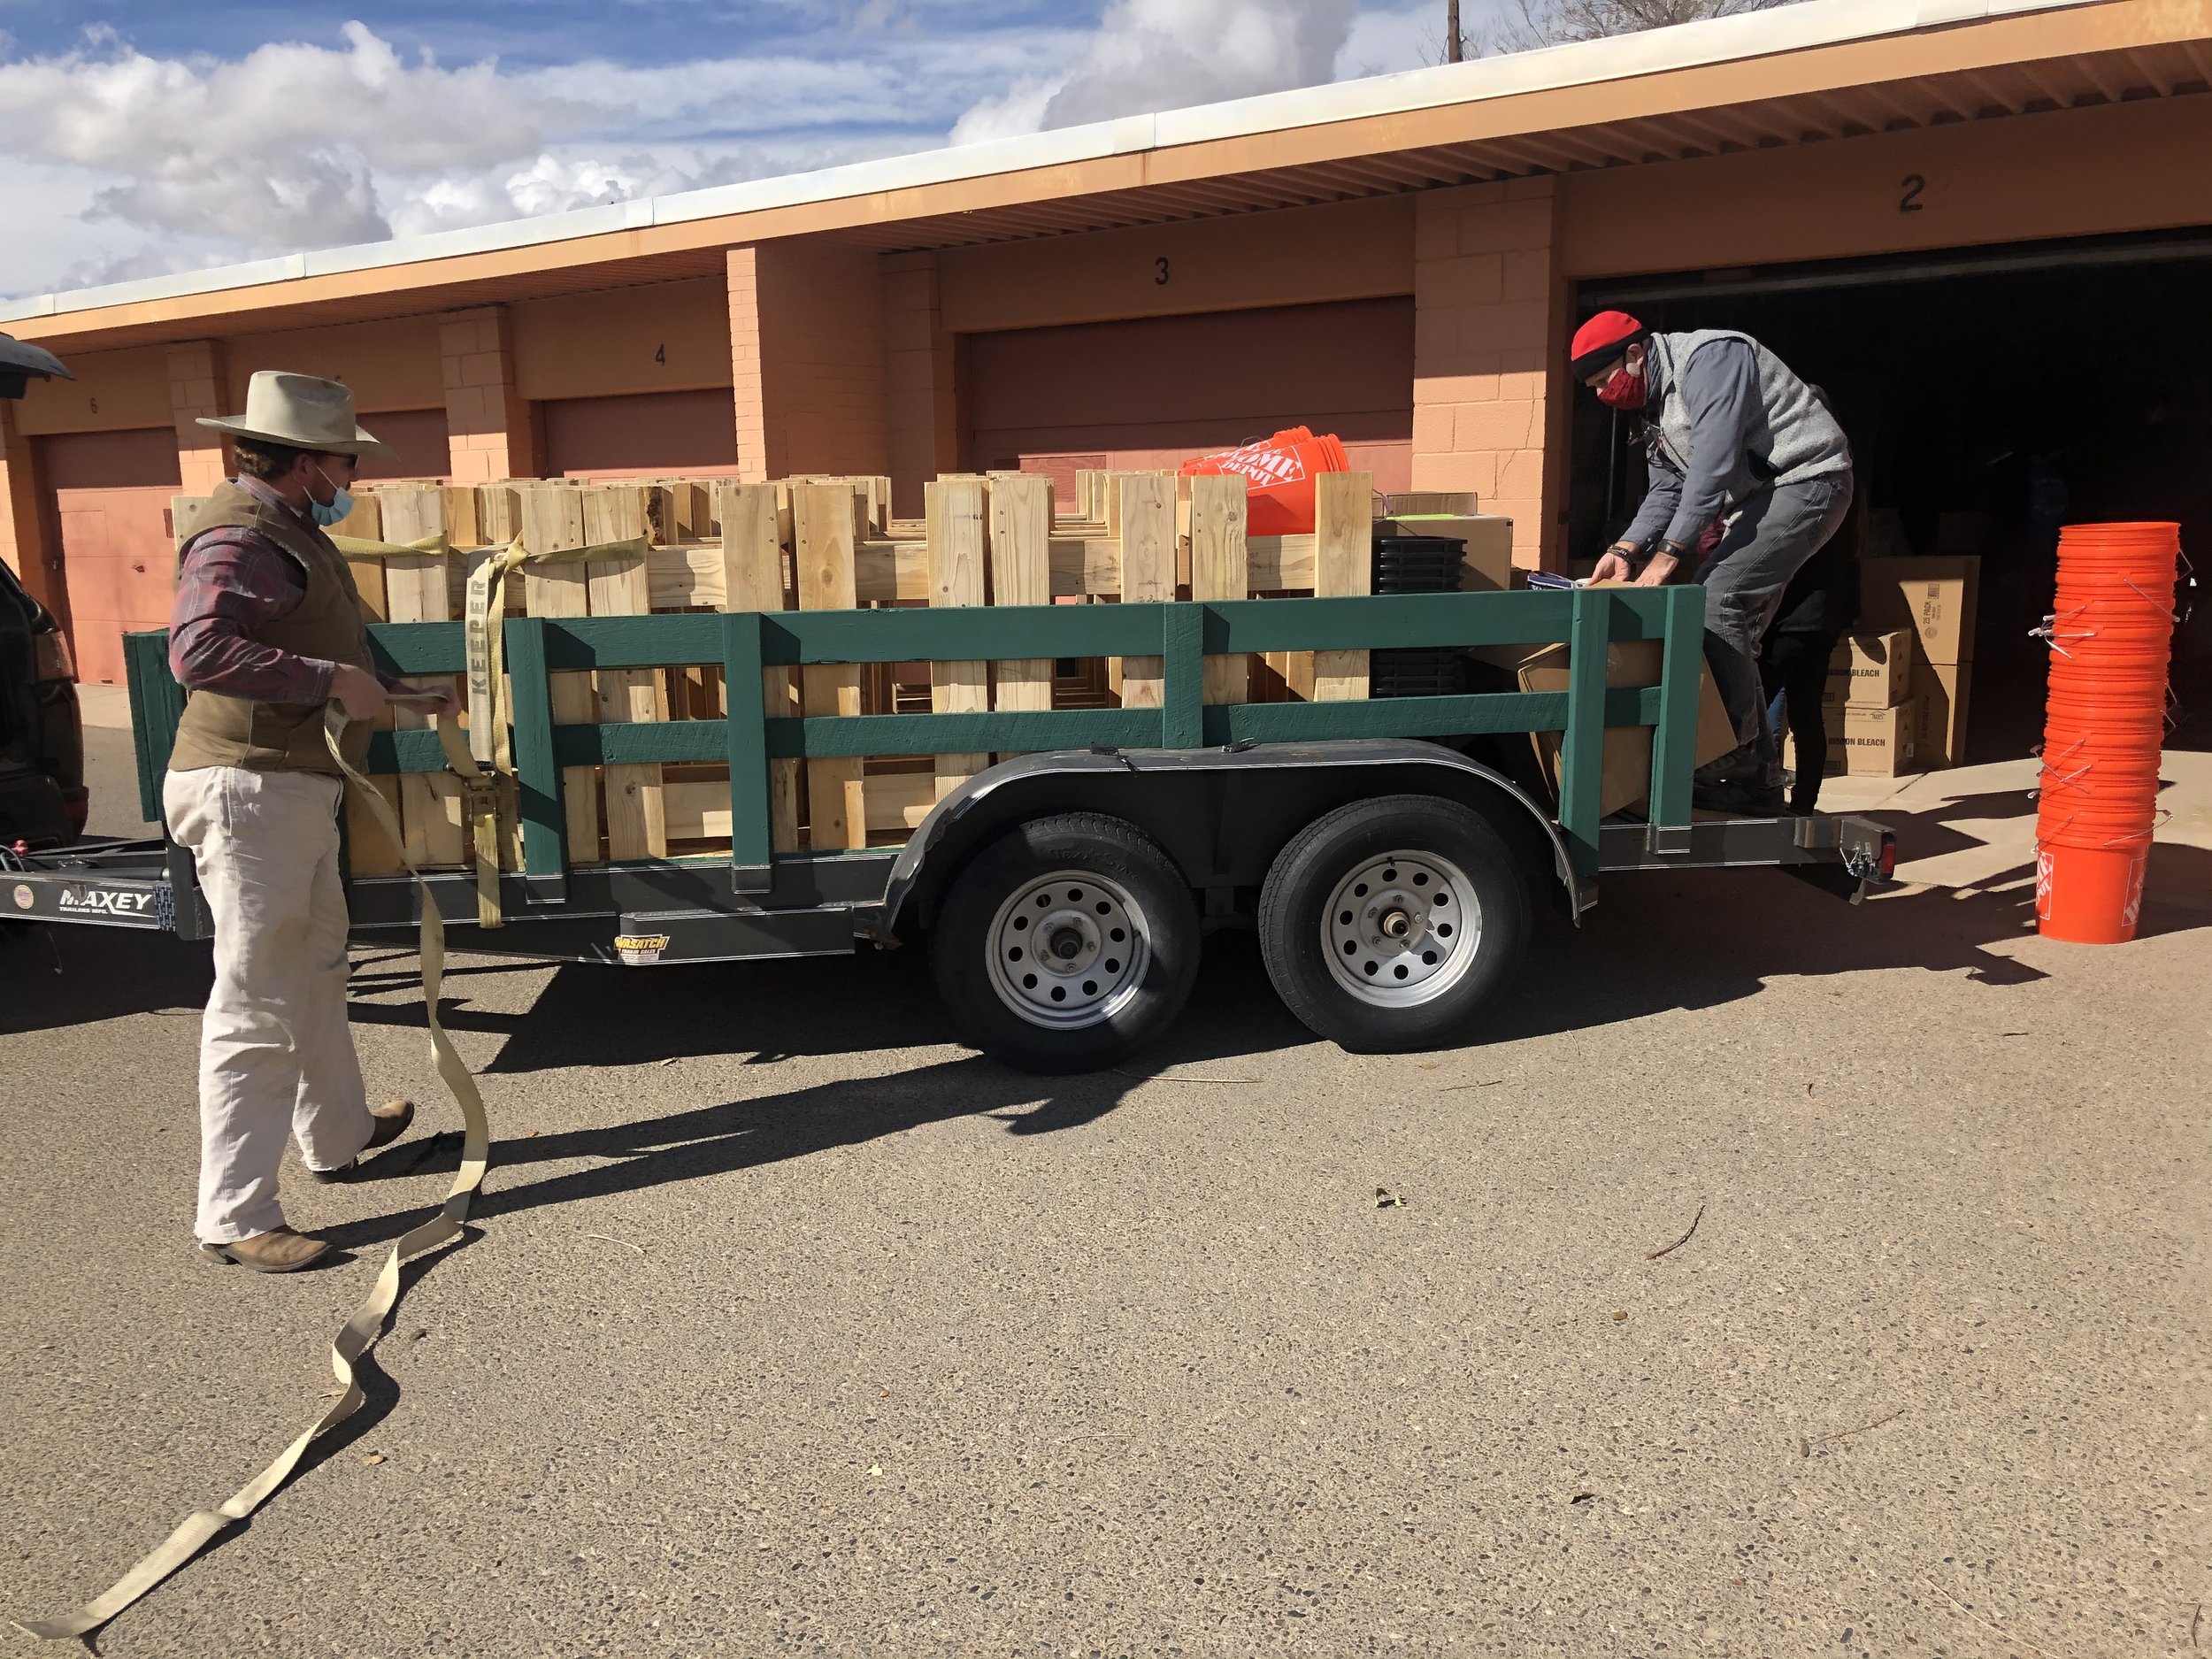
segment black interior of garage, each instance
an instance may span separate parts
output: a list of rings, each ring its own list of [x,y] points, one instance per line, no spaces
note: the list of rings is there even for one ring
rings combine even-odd
[[[1848,528],[1867,552],[1978,553],[1984,561],[1976,639],[1978,680],[1964,758],[1970,763],[2025,755],[2039,739],[2047,648],[2029,634],[2052,607],[2058,529],[2065,523],[2169,519],[2181,522],[2185,555],[2206,567],[2212,547],[2212,328],[2207,326],[2212,242],[2195,234],[2028,246],[1837,265],[1729,271],[1583,287],[1578,316],[1619,307],[1659,331],[1731,328],[1752,334],[1828,395],[1853,443],[1864,512]],[[1576,388],[1569,545],[1573,560],[1592,561],[1632,514],[1645,481],[1632,417],[1617,417]],[[2176,633],[2172,747],[2212,748],[2212,627],[2200,611]]]

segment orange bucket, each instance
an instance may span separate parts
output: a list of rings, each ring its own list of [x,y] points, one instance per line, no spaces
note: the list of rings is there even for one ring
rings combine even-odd
[[[2149,846],[2102,849],[2039,842],[2036,893],[2038,931],[2043,937],[2086,944],[2116,944],[2133,939],[2138,924]]]
[[[1248,533],[1256,535],[1310,534],[1316,530],[1315,475],[1323,472],[1351,471],[1341,441],[1334,434],[1315,434],[1309,427],[1300,426],[1277,432],[1271,439],[1187,461],[1179,470],[1183,476],[1240,473],[1248,478]]]

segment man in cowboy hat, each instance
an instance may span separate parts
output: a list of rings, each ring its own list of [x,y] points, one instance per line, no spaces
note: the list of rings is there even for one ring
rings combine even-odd
[[[1607,311],[1584,323],[1571,345],[1571,371],[1612,409],[1641,412],[1650,487],[1636,518],[1598,563],[1596,580],[1626,580],[1635,560],[1647,560],[1634,580],[1647,586],[1667,582],[1679,569],[1706,588],[1706,657],[1740,741],[1738,749],[1700,769],[1694,794],[1700,806],[1776,817],[1784,811],[1781,772],[1757,666],[1763,641],[1793,574],[1834,534],[1850,509],[1854,488],[1851,447],[1822,399],[1772,353],[1746,334],[1718,330],[1656,334],[1626,313]]]
[[[355,585],[345,560],[324,531],[350,511],[349,485],[362,452],[384,447],[356,422],[351,393],[337,381],[265,370],[251,376],[244,415],[199,421],[234,437],[236,478],[219,486],[182,549],[170,628],[169,664],[188,694],[165,780],[164,803],[171,835],[191,850],[214,924],[216,980],[204,1018],[200,1062],[201,1162],[196,1233],[208,1255],[268,1272],[295,1271],[326,1256],[328,1244],[288,1228],[278,1196],[278,1171],[288,1128],[315,1179],[347,1179],[361,1153],[398,1139],[412,1119],[410,1103],[369,1108],[346,1014],[348,914],[338,864],[342,776],[325,741],[324,708],[334,701],[350,718],[347,760],[357,767],[388,687],[373,667]]]

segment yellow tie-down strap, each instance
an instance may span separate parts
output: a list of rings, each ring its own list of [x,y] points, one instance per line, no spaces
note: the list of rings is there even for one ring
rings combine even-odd
[[[518,535],[508,546],[480,557],[468,577],[464,618],[469,718],[466,747],[447,742],[448,765],[461,783],[471,826],[477,879],[479,926],[493,929],[503,925],[498,887],[502,849],[518,814],[503,645],[506,580],[525,565],[610,560],[646,555],[649,544],[643,537],[547,553],[533,552]],[[372,558],[445,555],[451,549],[441,533],[407,544],[334,535],[333,543],[348,557]]]
[[[18,1628],[45,1640],[81,1637],[107,1623],[182,1566],[222,1532],[254,1513],[289,1477],[312,1441],[349,1417],[365,1402],[355,1363],[375,1342],[400,1294],[400,1268],[406,1260],[457,1237],[488,1165],[488,1118],[476,1081],[444,1031],[439,1015],[444,949],[443,923],[421,870],[406,861],[417,884],[420,905],[419,946],[426,1023],[437,1071],[462,1113],[465,1134],[460,1165],[439,1213],[396,1241],[373,1286],[339,1330],[331,1347],[331,1364],[339,1388],[336,1398],[256,1477],[215,1509],[196,1510],[109,1589],[73,1613],[58,1619],[18,1622]],[[348,721],[334,702],[325,710],[326,738],[334,757],[406,860],[400,826],[384,796],[343,758],[339,740]],[[465,752],[453,718],[441,714],[437,724],[449,752]]]

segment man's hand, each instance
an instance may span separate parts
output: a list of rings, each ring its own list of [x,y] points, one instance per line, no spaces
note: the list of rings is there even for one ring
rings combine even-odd
[[[454,688],[449,684],[416,685],[411,683],[399,692],[389,694],[393,700],[404,702],[408,707],[427,717],[434,717],[457,714],[462,706]]]
[[[350,720],[365,721],[373,719],[386,708],[388,696],[384,687],[372,672],[349,664],[339,664],[334,669],[330,688],[331,700],[339,703]]]
[[[1654,587],[1663,585],[1669,581],[1678,565],[1679,560],[1671,554],[1662,552],[1654,555],[1647,563],[1644,570],[1635,580],[1637,586]]]
[[[1630,580],[1632,573],[1629,559],[1638,549],[1626,543],[1615,543],[1602,555],[1591,579],[1593,582],[1619,581]]]

